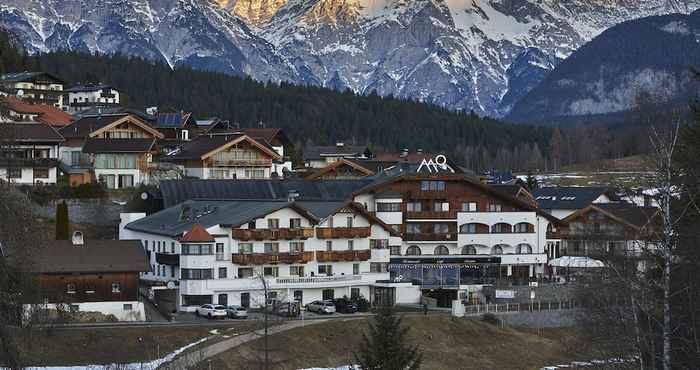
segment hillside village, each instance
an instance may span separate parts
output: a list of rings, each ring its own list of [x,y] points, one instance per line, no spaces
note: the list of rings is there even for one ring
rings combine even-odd
[[[303,158],[291,159],[295,150],[285,131],[265,125],[247,129],[221,118],[195,119],[191,112],[163,112],[154,107],[141,112],[120,107],[120,91],[106,85],[65,86],[61,78],[41,71],[1,75],[2,137],[0,179],[8,184],[41,187],[96,185],[110,191],[148,185],[152,190],[142,196],[159,200],[155,212],[122,212],[117,240],[86,240],[78,229],[69,240],[51,241],[38,271],[50,304],[70,303],[72,311],[95,311],[124,320],[144,320],[146,313],[138,292],[144,292],[169,317],[178,312],[200,312],[202,305],[240,306],[248,309],[284,303],[301,306],[346,297],[355,302],[408,305],[457,309],[487,303],[520,303],[570,300],[565,284],[584,270],[601,267],[599,258],[619,255],[640,257],[648,247],[657,211],[649,197],[634,197],[608,187],[537,187],[509,174],[475,174],[440,154],[414,150],[374,153],[367,146],[339,143],[303,148]],[[260,300],[260,276],[267,280],[268,299]],[[113,275],[112,281],[96,278]]]

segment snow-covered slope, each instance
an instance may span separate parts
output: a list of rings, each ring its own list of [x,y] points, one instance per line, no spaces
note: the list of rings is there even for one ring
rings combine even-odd
[[[700,7],[699,0],[290,0],[3,0],[0,6],[0,26],[16,31],[30,51],[65,49],[129,53],[167,61],[171,66],[186,65],[228,72],[249,74],[255,78],[309,83],[364,93],[376,92],[437,103],[455,109],[471,109],[482,114],[502,116],[524,95],[541,81],[562,59],[606,29],[623,21],[650,15],[678,12],[687,13]]]

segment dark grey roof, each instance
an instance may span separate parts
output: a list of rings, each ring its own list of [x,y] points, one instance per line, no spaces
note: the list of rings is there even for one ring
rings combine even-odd
[[[104,89],[108,90],[113,89],[110,85],[102,84],[93,84],[95,85],[89,84],[91,85],[79,85],[73,86],[67,89],[64,89],[64,92],[89,92],[100,91]]]
[[[58,143],[65,140],[61,134],[55,129],[47,124],[34,122],[10,123],[9,122],[0,124],[0,139],[7,140],[19,143],[28,142],[47,142]]]
[[[132,114],[137,116],[145,121],[152,123],[155,119],[155,117],[144,112],[132,109],[119,106],[102,106],[98,107],[93,107],[82,111],[75,114],[75,116],[82,117],[98,116],[103,115],[128,114]]]
[[[631,224],[641,228],[650,223],[654,223],[655,224],[661,221],[659,216],[657,214],[659,210],[657,207],[649,207],[639,206],[629,203],[606,203],[602,204],[595,204],[595,207],[599,208],[624,220]]]
[[[352,199],[352,193],[369,184],[373,180],[325,180],[321,181],[298,179],[279,179],[201,180],[189,179],[191,180],[165,180],[160,182],[160,188],[163,199],[163,204],[165,208],[190,200],[287,200],[290,192],[296,192],[299,196],[296,200],[303,201],[348,201]]]
[[[186,231],[190,231],[195,224],[200,224],[206,228],[217,225],[227,225],[238,226],[281,209],[291,206],[291,202],[271,200],[237,200],[233,201],[219,200],[211,200],[195,201],[189,200],[175,206],[170,207],[139,220],[130,223],[125,227],[131,230],[175,237],[180,236]],[[296,202],[296,205],[300,206],[318,218],[325,218],[335,210],[343,206],[347,202]]]
[[[49,73],[45,72],[23,72],[11,73],[0,75],[0,82],[22,82],[29,81],[39,76],[45,75],[53,79],[62,84],[64,83],[63,80]]]
[[[545,209],[567,209],[571,210],[582,209],[589,205],[599,197],[604,194],[614,198],[614,194],[609,188],[603,187],[542,187],[534,190],[532,193],[540,208]]]
[[[150,267],[147,257],[139,240],[85,240],[84,245],[76,246],[70,241],[63,240],[57,241],[45,241],[43,247],[38,250],[33,266],[34,272],[45,273],[69,273],[76,272],[89,273],[112,272],[142,272],[149,271]]]
[[[171,155],[167,156],[167,160],[200,160],[203,155],[224,145],[229,142],[239,138],[243,134],[233,134],[229,135],[204,135],[196,137],[194,140],[187,142],[180,147],[178,151]]]
[[[155,139],[88,139],[85,143],[82,149],[82,152],[87,153],[145,153],[151,151],[155,143]]]
[[[156,118],[155,127],[160,128],[180,128],[184,126],[189,120],[191,113],[183,112],[159,112]]]
[[[84,116],[71,124],[61,129],[61,134],[67,138],[82,138],[87,137],[90,133],[108,125],[116,121],[125,117],[128,113],[118,113],[116,114],[110,114],[90,116]]]
[[[311,160],[324,158],[330,156],[336,156],[355,157],[363,155],[367,147],[365,146],[354,146],[346,145],[340,146],[337,145],[333,146],[309,146],[304,149],[303,160]]]

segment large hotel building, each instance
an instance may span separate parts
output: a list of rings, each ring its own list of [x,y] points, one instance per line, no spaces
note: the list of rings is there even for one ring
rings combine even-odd
[[[527,284],[544,276],[548,258],[555,258],[551,239],[561,221],[538,208],[531,194],[519,186],[488,185],[451,169],[410,165],[396,165],[371,178],[352,180],[176,180],[161,182],[165,210],[149,215],[134,213],[121,215],[120,239],[141,241],[150,258],[151,271],[141,275],[143,280],[174,291],[177,310],[188,311],[203,303],[236,304],[255,306],[262,304],[263,278],[276,300],[295,300],[305,304],[314,300],[362,296],[374,303],[419,303],[428,297],[439,306],[449,307],[454,299],[488,300],[486,286]]]

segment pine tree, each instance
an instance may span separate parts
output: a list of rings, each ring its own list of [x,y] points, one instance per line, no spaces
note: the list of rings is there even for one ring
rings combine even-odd
[[[68,206],[64,201],[56,205],[56,215],[55,219],[56,225],[56,240],[69,240],[70,234],[70,226],[69,221]]]
[[[537,176],[534,176],[532,172],[528,172],[527,175],[526,179],[526,183],[530,191],[532,191],[538,188],[539,187],[539,183],[536,177]]]
[[[411,346],[406,343],[406,335],[409,328],[402,326],[402,319],[394,313],[392,306],[383,306],[378,310],[373,322],[369,324],[369,329],[368,333],[363,334],[363,338],[358,350],[355,354],[355,361],[361,370],[410,370],[419,369],[422,359],[422,354],[417,346]]]

